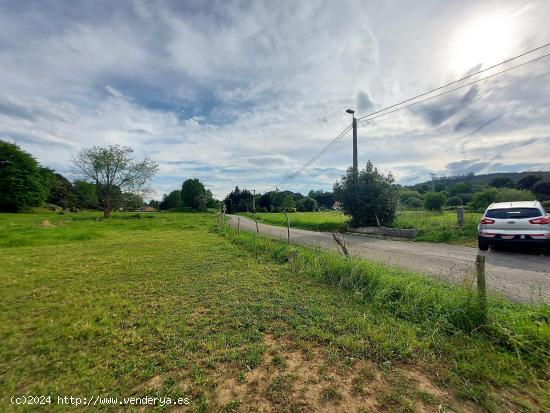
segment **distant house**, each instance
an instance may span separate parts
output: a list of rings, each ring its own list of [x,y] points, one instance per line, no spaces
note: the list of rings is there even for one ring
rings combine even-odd
[[[141,212],[154,212],[158,211],[154,208],[150,206],[144,206],[146,207],[142,207],[138,210]]]
[[[339,201],[335,201],[332,207],[332,209],[337,210],[342,210],[342,205]]]

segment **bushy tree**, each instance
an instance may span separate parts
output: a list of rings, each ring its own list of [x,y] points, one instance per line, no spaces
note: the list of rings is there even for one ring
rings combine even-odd
[[[392,175],[385,176],[378,171],[373,165],[371,161],[368,161],[366,167],[362,170],[355,174],[352,168],[348,169],[346,174],[339,181],[334,184],[334,193],[336,197],[342,204],[344,212],[352,217],[350,224],[356,227],[377,225],[377,218],[381,225],[391,225],[394,221],[399,201],[399,192]]]
[[[185,207],[191,208],[194,210],[205,210],[208,202],[206,189],[200,180],[196,178],[188,179],[183,182],[181,191],[182,205]]]
[[[175,191],[171,191],[168,195],[164,194],[162,200],[160,204],[160,209],[163,210],[168,210],[173,208],[177,208],[182,206],[182,202],[181,191],[179,190],[173,190]]]
[[[287,194],[288,195],[284,195],[282,199],[282,207],[285,209],[295,208],[296,207],[296,203],[293,197],[292,196]]]
[[[535,195],[531,191],[514,189],[510,188],[503,188],[499,189],[496,197],[494,202],[505,202],[524,201],[528,201],[535,200]]]
[[[544,180],[536,183],[533,187],[533,191],[537,196],[537,200],[538,198],[541,202],[542,201],[550,200],[550,180]]]
[[[336,200],[333,192],[327,191],[317,190],[319,191],[310,191],[308,194],[309,197],[315,199],[320,207],[327,209],[331,209],[334,204]]]
[[[517,184],[518,188],[526,190],[532,190],[533,186],[538,182],[543,180],[543,177],[540,175],[526,175],[517,181]]]
[[[463,205],[463,199],[458,196],[452,196],[447,200],[447,204],[452,207],[459,206]]]
[[[208,189],[206,190],[207,208],[218,208],[219,206],[219,201],[216,199],[214,197],[211,191],[211,190]]]
[[[315,211],[318,207],[317,202],[315,199],[309,197],[305,197],[303,201],[304,208],[306,212],[311,212]]]
[[[407,208],[412,209],[419,209],[423,207],[423,203],[422,199],[415,197],[411,197],[407,198],[404,204]]]
[[[442,193],[430,191],[424,194],[424,209],[432,211],[440,211],[446,202],[446,198]]]
[[[418,191],[412,190],[408,188],[402,188],[399,193],[400,201],[401,203],[406,204],[407,204],[407,200],[410,198],[417,198],[422,199],[422,195]]]
[[[447,191],[450,197],[456,196],[460,196],[460,194],[468,193],[472,192],[472,186],[470,182],[459,182],[455,184],[448,187]]]
[[[45,173],[49,175],[48,179],[49,185],[49,194],[46,202],[57,205],[65,209],[71,208],[77,206],[78,200],[77,195],[70,181],[58,173],[49,170]]]
[[[154,208],[158,210],[160,207],[161,202],[157,200],[152,200],[154,199],[150,200],[148,204],[149,206]]]
[[[100,205],[99,206],[98,196],[95,184],[87,182],[83,180],[75,180],[73,183],[73,188],[76,198],[76,204],[78,208],[94,209],[98,209]]]
[[[318,206],[316,200],[310,197],[306,197],[302,199],[301,199],[296,203],[296,207],[298,211],[303,212],[311,212],[316,210]]]
[[[251,212],[253,204],[253,196],[251,192],[245,189],[241,190],[236,186],[234,190],[224,199],[224,203],[226,206],[228,213],[241,212]]]
[[[144,201],[142,197],[136,194],[130,193],[122,193],[118,200],[118,207],[127,210],[131,211],[136,210],[144,206]]]
[[[98,194],[104,210],[104,217],[109,218],[119,196],[124,192],[136,193],[145,190],[145,186],[158,170],[158,165],[154,162],[147,159],[137,162],[132,159],[133,149],[126,146],[108,145],[103,147],[97,146],[82,150],[73,161],[74,169],[87,179],[96,184]]]
[[[38,162],[29,154],[22,150],[17,145],[0,141],[0,211],[11,212],[15,212],[20,210],[25,207],[39,206],[44,202],[48,194],[48,185],[43,176]]]
[[[270,212],[272,208],[273,199],[271,193],[266,193],[262,195],[261,196],[259,202],[259,206],[264,209],[268,212]]]
[[[496,177],[490,182],[490,186],[497,188],[505,188],[503,187],[513,188],[514,184],[511,178],[507,177]]]
[[[473,195],[472,200],[469,204],[470,209],[477,211],[482,211],[486,209],[489,205],[495,202],[498,194],[498,192],[495,188],[491,188],[485,190],[482,192],[477,193]]]

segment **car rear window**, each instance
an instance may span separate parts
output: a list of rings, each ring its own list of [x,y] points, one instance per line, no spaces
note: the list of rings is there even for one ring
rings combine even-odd
[[[489,218],[503,219],[518,218],[516,219],[537,217],[543,215],[541,211],[537,208],[506,208],[502,209],[491,209],[486,212],[485,216]]]

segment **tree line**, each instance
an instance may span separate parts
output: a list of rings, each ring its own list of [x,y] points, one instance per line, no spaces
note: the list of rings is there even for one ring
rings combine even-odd
[[[320,190],[316,191],[311,191],[305,196],[298,192],[293,192],[288,190],[280,191],[269,191],[262,194],[254,194],[246,189],[241,189],[237,186],[234,190],[229,193],[223,201],[226,206],[228,213],[245,212],[252,212],[255,206],[256,212],[281,212],[284,210],[290,211],[309,212],[334,208],[335,196],[333,192]]]
[[[440,210],[446,207],[466,206],[473,211],[482,211],[493,202],[506,202],[540,200],[546,208],[550,208],[550,181],[539,174],[529,174],[521,177],[515,181],[510,176],[497,176],[487,182],[479,181],[473,181],[472,176],[465,176],[464,180],[446,179],[432,183],[423,183],[401,188],[400,195],[400,201],[403,208],[412,209]]]

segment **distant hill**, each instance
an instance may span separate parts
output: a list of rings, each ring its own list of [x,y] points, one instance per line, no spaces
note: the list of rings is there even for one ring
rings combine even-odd
[[[540,175],[546,180],[550,180],[550,171],[525,171],[523,172],[511,172],[495,173],[475,175],[471,174],[459,176],[445,176],[437,177],[437,181],[446,185],[453,185],[459,182],[482,183],[488,184],[494,179],[498,177],[508,177],[514,182],[516,182],[523,177],[529,175]],[[412,186],[427,184],[431,184],[431,180],[430,180],[413,185]]]

